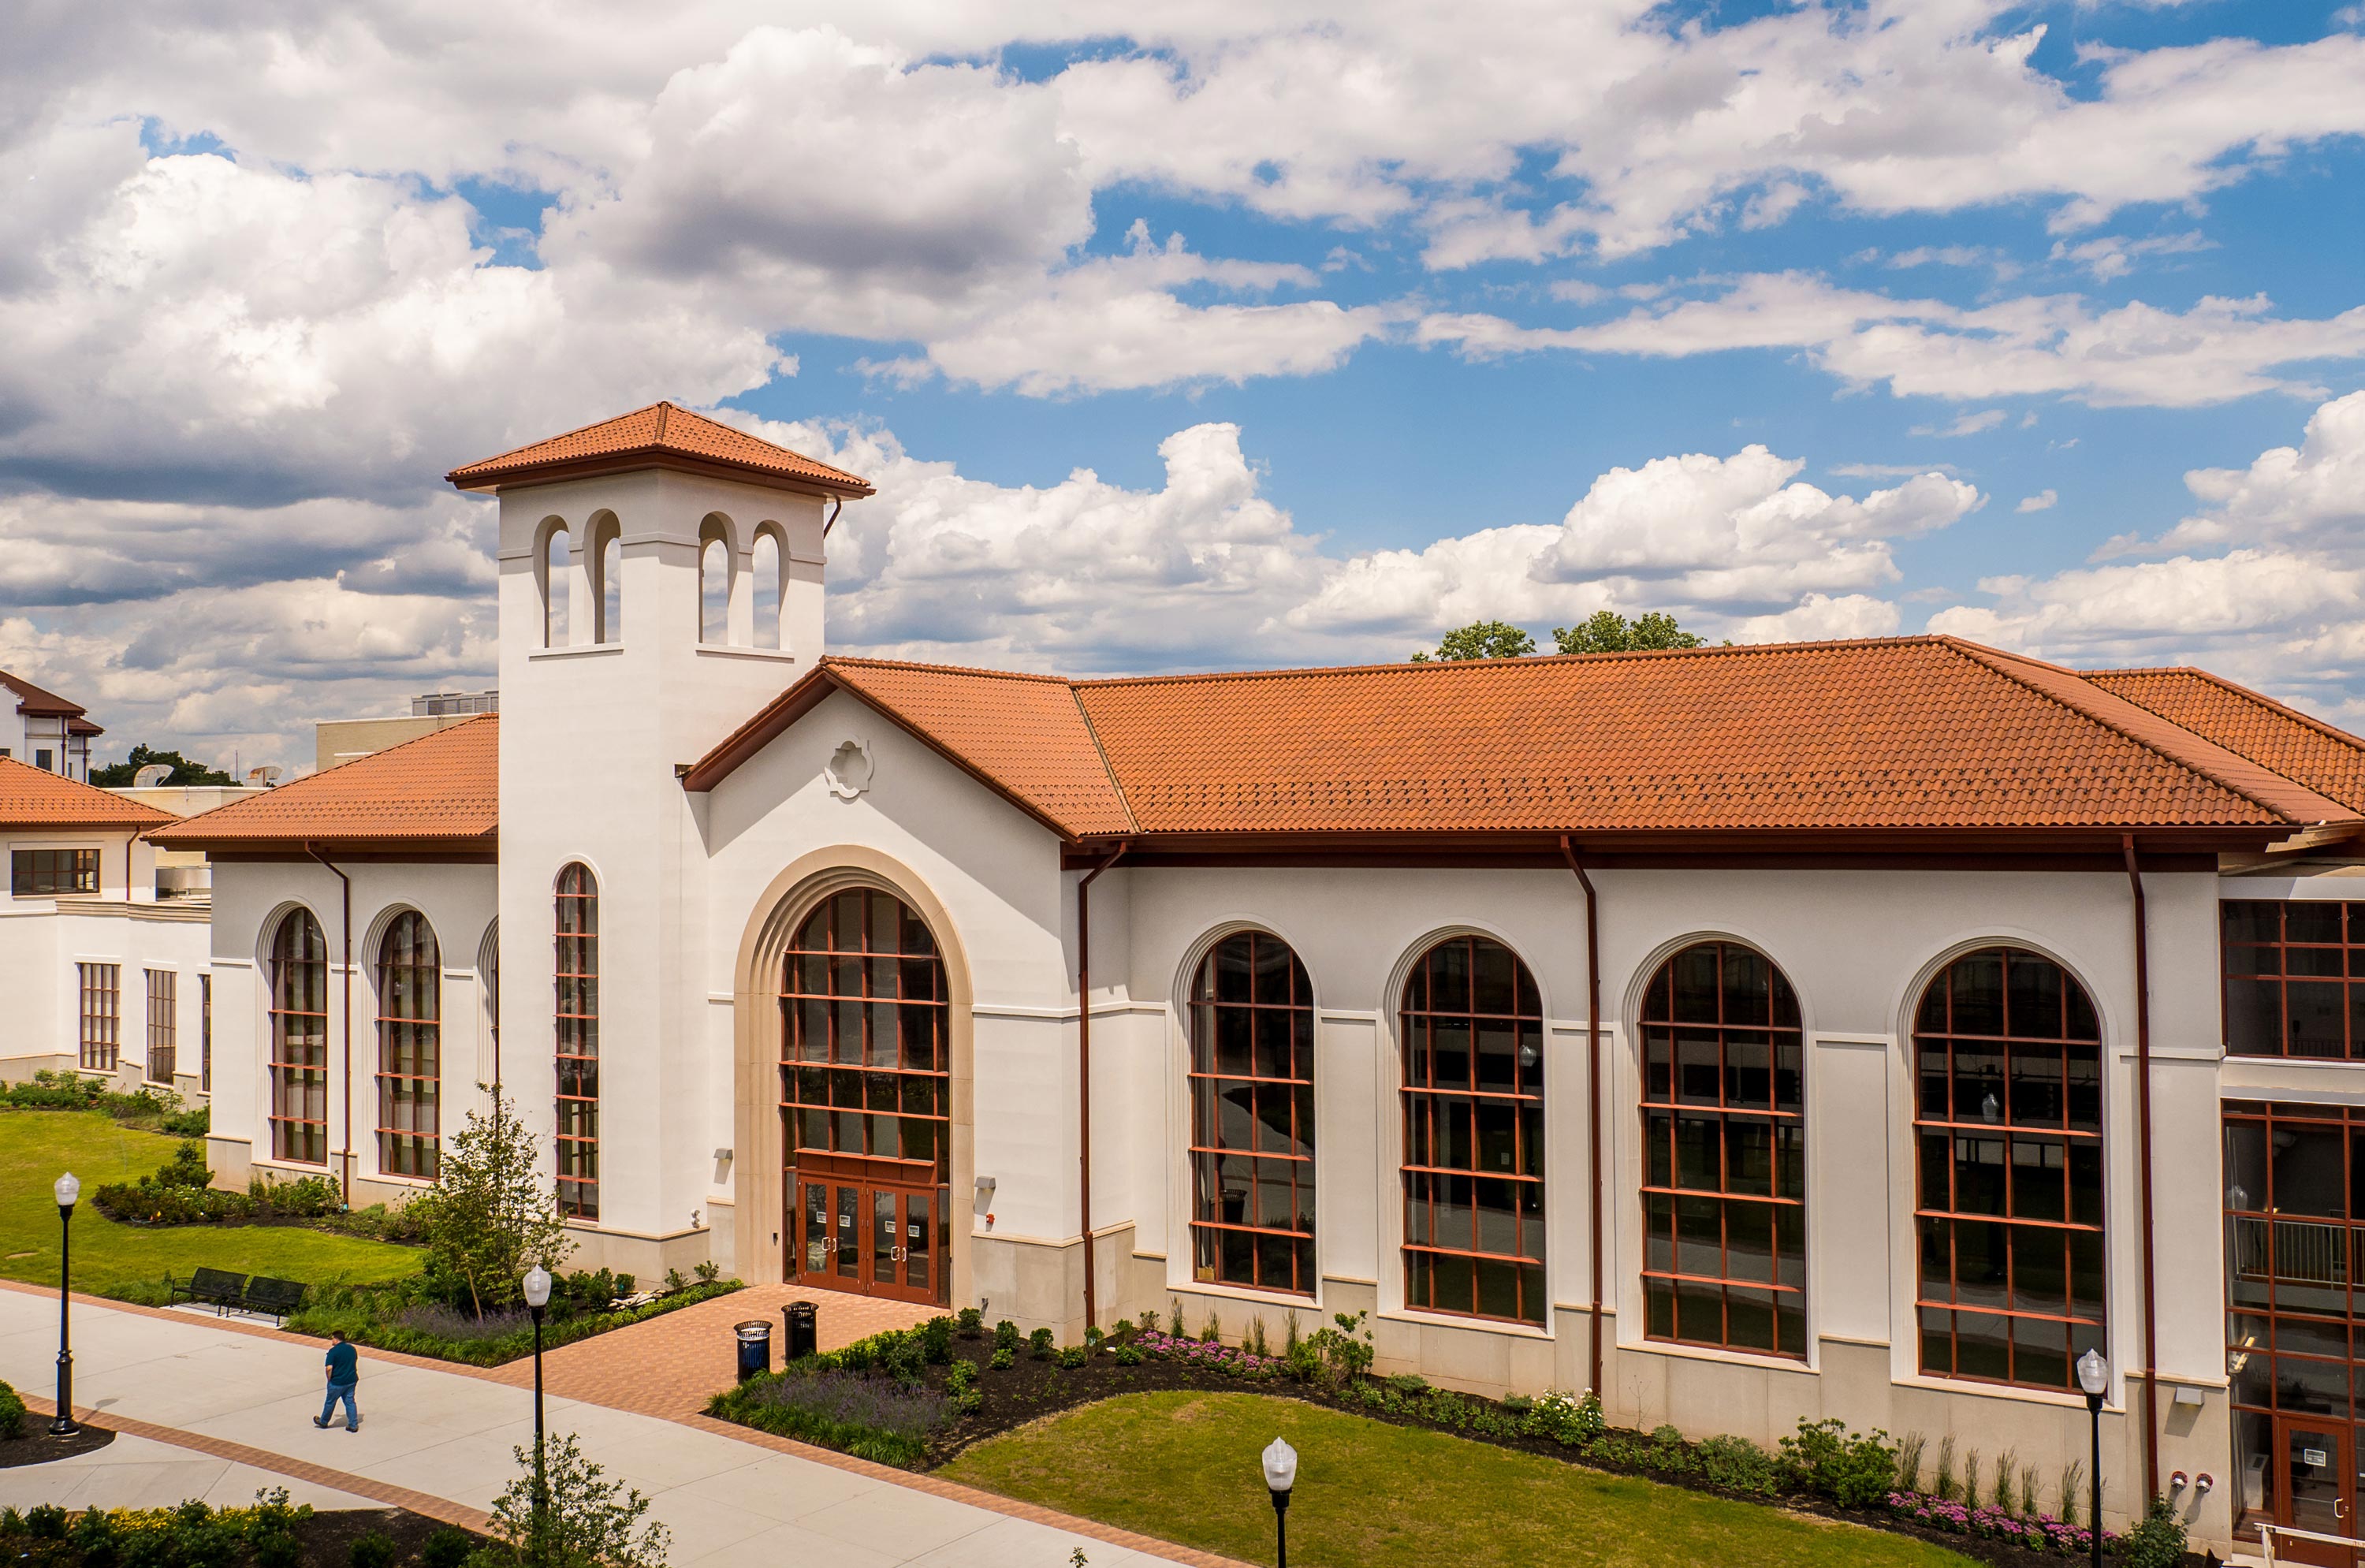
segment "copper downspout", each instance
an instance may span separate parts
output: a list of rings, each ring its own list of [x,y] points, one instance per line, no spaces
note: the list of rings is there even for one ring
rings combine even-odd
[[[2133,893],[2136,999],[2137,1100],[2142,1305],[2144,1361],[2146,1500],[2159,1495],[2157,1410],[2156,1317],[2147,946],[2146,898],[2137,862],[2135,835],[2123,834],[2123,854]]]
[[[1601,1152],[1601,1069],[1599,1041],[1600,1006],[1600,971],[1596,891],[1566,834],[1560,840],[1564,857],[1578,879],[1585,894],[1587,968],[1588,1148],[1590,1202],[1589,1237],[1591,1296],[1589,1324],[1589,1387],[1598,1399],[1603,1396],[1602,1316],[1603,1306],[1603,1250],[1602,1246],[1603,1183]]]
[[[127,835],[126,847],[126,903],[133,902],[134,891],[132,857],[134,846],[140,835],[138,831]]]
[[[1089,915],[1089,889],[1093,879],[1111,868],[1126,851],[1130,844],[1121,841],[1113,854],[1082,879],[1078,884],[1079,1033],[1080,1226],[1083,1243],[1083,1286],[1085,1326],[1088,1330],[1095,1325],[1096,1304],[1093,1228],[1091,1215],[1091,1074],[1089,1032],[1091,1002]]]
[[[353,953],[351,942],[351,878],[328,860],[313,844],[306,843],[306,853],[339,878],[342,885],[341,945],[343,958],[343,1042],[342,1077],[342,1113],[344,1138],[340,1174],[340,1186],[343,1204],[349,1209],[353,1154],[351,1112],[353,1018],[352,1004]]]

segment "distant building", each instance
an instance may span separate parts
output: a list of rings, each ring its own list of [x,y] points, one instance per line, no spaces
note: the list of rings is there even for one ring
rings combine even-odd
[[[319,721],[316,725],[316,771],[322,771],[456,725],[475,716],[499,711],[498,691],[433,693],[412,699],[409,714],[358,719]]]
[[[158,851],[139,835],[174,820],[166,812],[16,759],[0,760],[0,846],[7,863],[0,903],[0,1080],[21,1081],[41,1070],[79,1070],[129,1089],[146,1081],[201,1098],[210,1087],[211,1000],[210,902],[202,896],[158,900]]]
[[[86,719],[84,708],[7,672],[0,670],[0,757],[21,761],[49,773],[84,782],[88,780],[90,739],[105,731]]]

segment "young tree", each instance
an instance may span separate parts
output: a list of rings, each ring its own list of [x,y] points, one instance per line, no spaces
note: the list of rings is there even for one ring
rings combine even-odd
[[[1525,630],[1500,621],[1478,621],[1446,633],[1434,655],[1423,651],[1413,655],[1413,662],[1454,661],[1521,656],[1534,652],[1537,644]]]
[[[545,1439],[542,1506],[537,1506],[536,1470],[532,1450],[521,1446],[512,1450],[521,1473],[496,1501],[488,1520],[494,1542],[470,1555],[465,1568],[665,1568],[670,1539],[665,1525],[652,1522],[634,1529],[650,1506],[647,1497],[620,1482],[603,1480],[602,1467],[582,1457],[575,1433]]]
[[[1647,612],[1631,622],[1612,610],[1603,609],[1575,627],[1555,628],[1552,634],[1558,651],[1564,655],[1645,650],[1697,648],[1705,645],[1705,639],[1682,630],[1673,616],[1664,612]]]
[[[455,1294],[464,1289],[476,1313],[517,1300],[524,1271],[535,1261],[554,1272],[574,1249],[556,1213],[555,1183],[538,1139],[520,1122],[510,1101],[496,1093],[489,1116],[469,1112],[460,1131],[446,1140],[441,1153],[436,1184],[412,1199],[409,1211],[422,1226],[431,1272]]]
[[[102,787],[123,788],[133,786],[139,768],[151,764],[166,765],[173,769],[164,783],[174,786],[204,785],[228,785],[236,782],[229,774],[186,758],[176,751],[153,750],[143,744],[134,744],[125,762],[91,769],[90,782]]]

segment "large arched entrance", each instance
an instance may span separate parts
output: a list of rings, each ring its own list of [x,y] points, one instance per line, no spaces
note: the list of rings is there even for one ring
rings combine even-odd
[[[950,1198],[953,1112],[950,994],[944,957],[925,920],[894,894],[875,887],[855,885],[832,892],[813,906],[791,935],[779,966],[778,1044],[785,1276],[801,1285],[941,1305],[948,1303],[951,1269]]]

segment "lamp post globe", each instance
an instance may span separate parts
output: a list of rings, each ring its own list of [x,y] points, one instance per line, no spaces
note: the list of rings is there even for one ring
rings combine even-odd
[[[2097,1348],[2090,1348],[2077,1360],[2075,1370],[2079,1383],[2085,1395],[2090,1413],[2091,1480],[2089,1525],[2092,1568],[2101,1568],[2102,1562],[2102,1453],[2100,1418],[2109,1381],[2108,1362]]]
[[[53,1194],[61,1215],[60,1322],[60,1349],[57,1361],[56,1413],[49,1429],[54,1436],[73,1436],[79,1429],[72,1416],[72,1359],[70,1348],[70,1250],[72,1213],[80,1197],[81,1182],[71,1171],[62,1174],[53,1184]]]
[[[546,1481],[544,1466],[544,1412],[542,1327],[553,1284],[552,1275],[539,1262],[523,1276],[521,1287],[533,1326],[534,1406],[535,1521],[538,1532],[546,1503]]]
[[[1278,1568],[1286,1568],[1286,1546],[1285,1518],[1297,1468],[1297,1453],[1286,1441],[1277,1437],[1262,1452],[1261,1461],[1263,1475],[1272,1498],[1276,1516]]]

